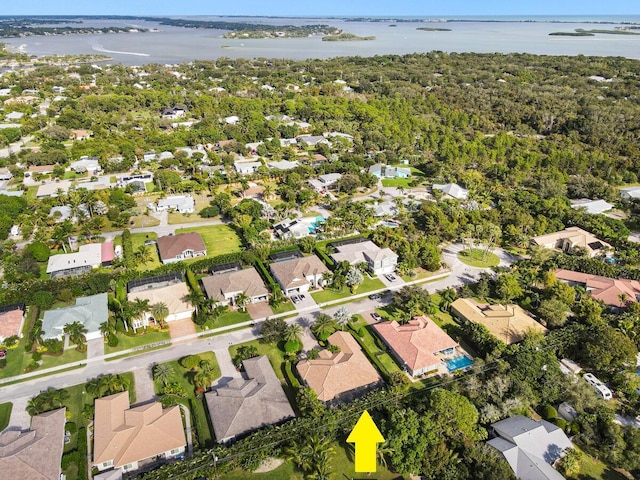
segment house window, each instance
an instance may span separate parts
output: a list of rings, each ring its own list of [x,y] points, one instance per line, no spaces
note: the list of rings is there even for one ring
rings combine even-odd
[[[125,470],[125,471],[129,470],[133,468],[133,465],[132,464],[128,464],[123,466],[123,470]]]
[[[113,461],[108,461],[106,462],[105,462],[101,465],[105,468],[109,467],[113,465]]]
[[[174,455],[179,453],[180,451],[180,449],[176,448],[177,449],[172,449],[170,452],[171,455]]]
[[[143,327],[143,323],[142,319],[134,319],[132,323],[133,328],[136,329]]]

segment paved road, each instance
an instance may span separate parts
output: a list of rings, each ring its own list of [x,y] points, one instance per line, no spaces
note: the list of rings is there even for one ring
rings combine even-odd
[[[23,145],[33,140],[34,136],[29,136],[21,138],[18,142],[10,144],[10,146],[0,149],[0,157],[4,158],[8,157],[12,154],[14,155],[21,151]]]
[[[130,229],[130,233],[147,233],[154,232],[158,234],[158,236],[164,236],[170,234],[175,234],[176,230],[181,228],[204,227],[231,223],[227,220],[214,219],[198,222],[185,223],[168,225],[162,225],[147,227],[134,228]],[[105,232],[101,235],[107,240],[112,240],[116,237],[122,234],[122,230]]]

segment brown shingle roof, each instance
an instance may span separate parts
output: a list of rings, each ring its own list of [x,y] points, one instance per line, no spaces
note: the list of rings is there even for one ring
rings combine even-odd
[[[185,447],[186,443],[182,420],[178,405],[164,410],[160,403],[156,402],[138,407],[129,408],[129,398],[127,391],[95,400],[94,435],[94,464],[98,465],[107,461],[113,460],[116,468],[164,453],[173,449]]]
[[[622,307],[626,306],[620,301],[621,294],[626,296],[626,302],[636,302],[640,293],[640,282],[635,280],[621,279],[617,279],[588,274],[567,270],[560,269],[555,272],[556,278],[566,281],[580,283],[584,284],[591,296],[595,299],[603,301],[607,305],[617,307]]]
[[[59,480],[60,474],[60,464],[64,446],[65,407],[57,410],[51,411],[33,417],[30,430],[26,432],[6,431],[0,434],[0,471],[3,479],[27,480]]]
[[[203,278],[202,281],[207,297],[221,301],[225,301],[225,293],[244,292],[249,297],[267,295],[268,291],[255,268],[252,267],[247,269],[210,276]]]
[[[285,289],[295,288],[307,284],[306,276],[321,274],[330,271],[317,256],[312,255],[306,257],[293,259],[285,261],[271,263],[270,268],[276,278]]]
[[[546,334],[547,329],[531,317],[520,307],[516,305],[499,305],[481,304],[469,298],[459,298],[451,304],[452,312],[460,318],[472,322],[481,324],[487,328],[491,334],[508,345],[514,343],[521,341],[529,330]]]
[[[381,381],[379,374],[369,362],[352,336],[346,332],[339,331],[331,335],[327,340],[333,345],[340,347],[339,353],[332,353],[327,350],[320,351],[320,358],[313,360],[303,360],[297,364],[297,369],[301,377],[316,394],[321,401],[329,401],[340,395]]]
[[[200,234],[195,232],[181,234],[159,237],[157,240],[157,244],[161,259],[162,260],[174,258],[187,250],[192,250],[195,252],[207,251]]]
[[[260,356],[243,361],[243,365],[245,369],[246,379],[235,379],[225,386],[207,394],[205,396],[216,438],[220,441],[243,434],[264,426],[274,424],[295,416],[283,389],[270,364],[267,356]]]
[[[425,316],[419,316],[401,326],[396,320],[372,325],[375,330],[406,364],[414,372],[437,364],[441,361],[434,354],[448,349],[455,348],[458,344],[429,318]]]

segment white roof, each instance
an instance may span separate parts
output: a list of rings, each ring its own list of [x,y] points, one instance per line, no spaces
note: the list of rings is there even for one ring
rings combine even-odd
[[[68,192],[68,191],[71,186],[72,182],[67,180],[63,180],[59,181],[49,182],[39,186],[37,193],[37,197],[57,196],[59,189],[64,193]]]
[[[49,258],[46,273],[50,273],[85,266],[91,266],[100,265],[102,262],[102,248],[100,243],[94,243],[80,246],[79,251],[74,253],[54,255]]]
[[[324,184],[329,185],[334,183],[338,181],[342,176],[342,174],[338,173],[328,173],[330,174],[325,174],[318,177],[319,180]]]
[[[439,190],[448,195],[456,199],[466,199],[468,195],[468,190],[463,188],[458,185],[454,183],[450,183],[446,184],[433,184],[433,189]]]
[[[273,169],[288,170],[292,169],[298,166],[300,164],[296,161],[291,162],[287,160],[282,160],[280,161],[272,162],[268,162],[267,165],[268,167]]]
[[[640,186],[636,186],[632,187],[628,187],[620,189],[621,196],[625,197],[636,198],[640,198]]]
[[[83,167],[89,170],[90,169],[95,169],[99,168],[99,160],[97,159],[87,158],[85,159],[81,159],[70,164],[70,168],[74,170],[78,168]]]
[[[192,196],[173,196],[158,200],[157,205],[160,208],[171,208],[183,210],[188,209],[192,210],[195,206],[195,202]]]
[[[572,208],[577,209],[584,208],[588,214],[599,214],[607,211],[613,208],[614,205],[609,203],[604,200],[600,199],[596,200],[584,199],[576,200],[571,202]]]

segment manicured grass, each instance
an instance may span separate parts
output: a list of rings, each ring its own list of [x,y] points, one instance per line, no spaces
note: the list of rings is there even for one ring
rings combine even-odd
[[[580,462],[580,470],[576,475],[566,477],[570,480],[581,480],[585,479],[592,480],[624,480],[627,478],[612,469],[602,462],[588,455],[586,452],[582,451],[582,456]]]
[[[272,310],[274,314],[279,314],[295,310],[294,304],[288,299],[284,301],[277,307],[272,307]]]
[[[394,187],[398,188],[401,187],[406,189],[410,189],[413,187],[409,186],[414,182],[415,178],[411,177],[407,178],[383,179],[381,184],[385,187]]]
[[[337,300],[349,297],[353,295],[347,286],[341,291],[337,291],[327,288],[321,291],[311,293],[311,295],[317,303],[322,303],[330,301]],[[363,283],[358,288],[355,293],[357,294],[364,293],[375,290],[384,289],[385,285],[378,277],[370,278],[365,274]]]
[[[184,228],[176,230],[176,234],[194,232],[196,232],[200,234],[207,249],[207,256],[212,257],[224,254],[237,252],[241,250],[241,240],[232,228],[226,225],[212,225],[214,226]]]
[[[151,260],[144,265],[139,265],[136,269],[148,271],[157,268],[161,266],[156,245],[154,244],[145,247]],[[153,232],[149,232],[145,233],[132,233],[131,236],[133,251],[137,250],[141,246],[143,246],[145,241],[150,240],[157,240],[157,233]],[[115,238],[114,243],[116,245],[122,245],[122,240],[121,235]],[[156,225],[159,223],[156,219],[151,219],[157,222]]]
[[[284,385],[286,383],[284,375],[282,371],[282,363],[285,361],[284,352],[277,347],[276,345],[263,343],[258,340],[254,340],[246,343],[232,345],[229,350],[232,360],[235,356],[239,347],[244,345],[249,346],[255,346],[258,352],[258,355],[267,355],[273,368],[277,376]]]
[[[485,253],[482,249],[471,249],[471,255],[469,255],[469,251],[466,249],[457,254],[458,259],[467,265],[479,268],[487,268],[496,266],[501,262],[498,256],[490,252]]]
[[[132,218],[133,224],[130,228],[136,228],[151,227],[156,226],[160,224],[159,220],[151,216],[145,215],[138,215],[133,217]]]
[[[174,373],[171,380],[180,384],[184,389],[187,394],[186,398],[179,399],[180,403],[184,404],[190,410],[192,419],[192,426],[196,431],[195,433],[200,446],[209,448],[213,446],[214,440],[208,417],[204,400],[204,396],[195,396],[195,388],[193,384],[190,380],[191,372],[180,365],[179,360],[175,360],[165,363],[173,369]],[[214,352],[205,352],[198,354],[202,359],[210,362],[213,366],[212,380],[216,380],[221,377],[221,372],[215,356]],[[155,392],[160,395],[162,390],[162,385],[154,380]]]
[[[115,347],[111,347],[105,343],[105,354],[114,353],[129,349],[138,347],[170,339],[170,335],[169,330],[161,331],[151,329],[147,329],[146,333],[139,335],[132,336],[125,334],[127,333],[118,334],[119,344]]]
[[[382,341],[376,338],[371,326],[359,315],[357,315],[358,321],[352,324],[355,330],[359,332],[361,327],[364,327],[364,336],[359,337],[366,348],[368,354],[375,356],[380,363],[386,370],[387,375],[401,370],[391,355],[386,350],[383,345]]]
[[[75,347],[71,347],[64,350],[63,354],[59,356],[55,356],[43,354],[41,358],[42,363],[39,369],[41,370],[66,364],[81,361],[86,360],[87,356],[87,352],[78,352]]]
[[[9,424],[11,413],[13,406],[14,405],[10,402],[0,404],[0,431],[4,430]]]
[[[415,281],[429,278],[436,275],[443,273],[439,271],[431,272],[420,267],[413,270],[414,276],[406,275],[401,275],[401,278],[407,282]]]
[[[242,471],[242,470],[219,476],[220,480],[243,480],[247,479],[258,480],[302,480],[304,475],[300,472],[296,472],[295,468],[292,462],[285,462],[279,467],[271,472],[259,473],[254,473]]]

